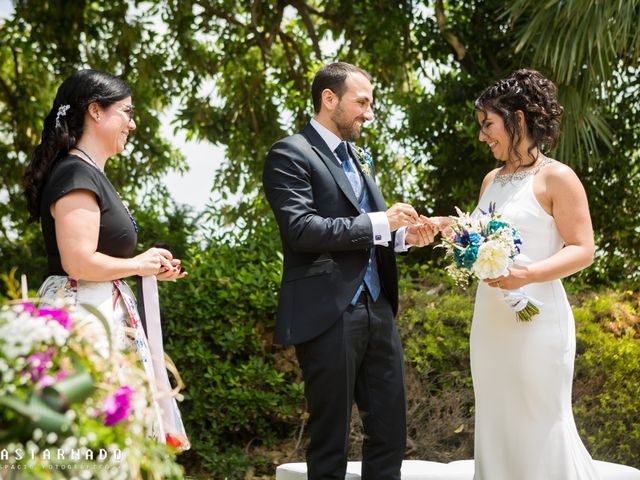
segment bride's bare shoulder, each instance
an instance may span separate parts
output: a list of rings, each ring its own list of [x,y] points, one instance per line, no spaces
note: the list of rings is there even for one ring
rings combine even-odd
[[[537,194],[547,198],[550,205],[562,199],[568,199],[576,204],[582,199],[586,197],[584,186],[575,171],[569,166],[556,160],[552,160],[540,170],[540,179],[534,187],[537,190]]]
[[[501,167],[498,167],[488,172],[485,177],[482,184],[491,182],[495,177],[497,173],[501,170]]]
[[[549,159],[550,161],[541,169],[540,173],[547,182],[552,182],[561,184],[572,183],[579,180],[578,176],[571,167],[559,161],[553,159]]]
[[[496,168],[487,173],[483,180],[480,191],[480,198],[484,192],[486,188],[493,180],[501,168]]]

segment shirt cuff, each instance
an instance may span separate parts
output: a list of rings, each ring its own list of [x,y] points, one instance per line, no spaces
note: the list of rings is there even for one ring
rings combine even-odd
[[[385,212],[373,212],[367,214],[371,221],[373,229],[373,235],[374,245],[382,245],[387,246],[391,239],[391,235],[389,223]]]
[[[405,239],[406,231],[406,227],[400,227],[396,232],[394,250],[395,252],[400,253],[408,251],[411,246],[410,244],[406,244]]]

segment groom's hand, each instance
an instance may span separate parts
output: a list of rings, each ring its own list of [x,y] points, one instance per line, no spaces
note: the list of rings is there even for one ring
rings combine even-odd
[[[386,211],[387,218],[389,222],[390,230],[392,232],[396,231],[399,227],[414,225],[420,222],[419,216],[415,210],[411,205],[403,203],[396,203]]]

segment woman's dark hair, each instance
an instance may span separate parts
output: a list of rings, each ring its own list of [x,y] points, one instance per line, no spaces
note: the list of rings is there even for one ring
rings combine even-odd
[[[552,149],[556,146],[559,134],[560,124],[563,109],[557,101],[557,89],[554,83],[535,70],[521,69],[515,72],[505,79],[498,81],[484,91],[475,102],[474,111],[484,113],[493,112],[501,116],[510,139],[509,158],[514,151],[521,163],[523,160],[516,148],[521,142],[524,137],[524,133],[519,127],[516,111],[522,111],[529,135],[534,142],[528,149],[528,155],[534,162],[536,158],[531,153],[532,149],[544,147]]]
[[[315,75],[311,89],[312,98],[315,112],[319,114],[322,103],[322,93],[325,89],[329,89],[335,93],[340,99],[344,93],[346,80],[349,74],[358,73],[364,76],[371,82],[371,76],[364,70],[354,65],[343,62],[336,62],[323,66]]]
[[[131,95],[131,90],[123,80],[110,74],[86,68],[77,72],[66,79],[59,87],[51,110],[45,119],[40,143],[36,148],[24,176],[24,187],[31,222],[40,219],[40,203],[42,191],[52,168],[58,160],[68,154],[69,150],[75,147],[83,133],[85,117],[89,105],[94,102],[105,108]]]

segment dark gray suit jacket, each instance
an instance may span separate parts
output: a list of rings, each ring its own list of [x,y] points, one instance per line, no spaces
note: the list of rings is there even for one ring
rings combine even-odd
[[[335,156],[314,128],[309,123],[302,132],[276,142],[267,155],[263,173],[263,186],[278,223],[283,247],[284,264],[274,341],[283,344],[297,344],[310,340],[322,333],[338,320],[350,303],[363,280],[369,257],[369,249],[374,245],[372,225],[368,215],[361,212],[351,185]],[[392,240],[389,247],[377,246],[376,250],[382,289],[396,314],[398,303],[397,273]],[[371,176],[363,175],[373,211],[385,211],[387,207],[379,189]]]

